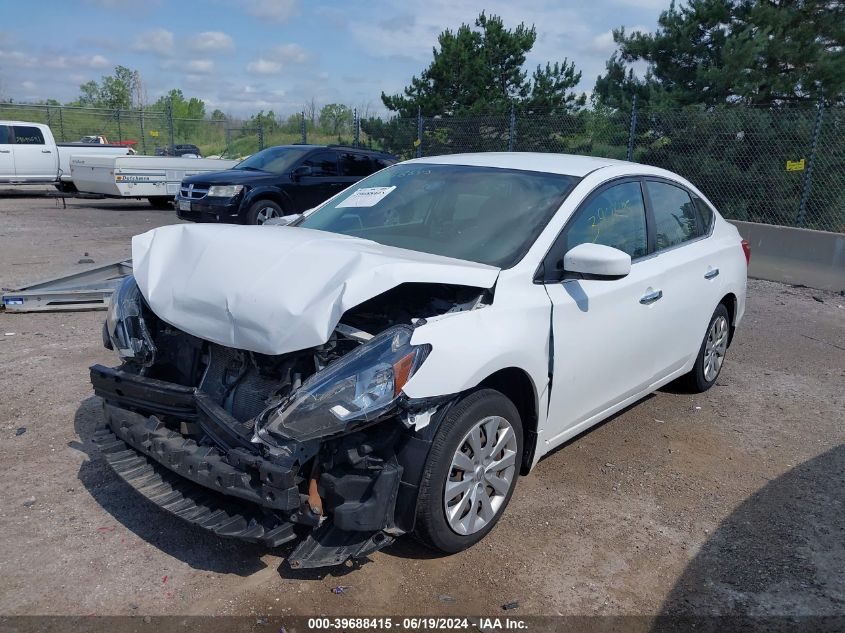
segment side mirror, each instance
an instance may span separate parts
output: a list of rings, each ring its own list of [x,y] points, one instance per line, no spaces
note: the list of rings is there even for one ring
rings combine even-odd
[[[564,255],[563,264],[563,279],[579,279],[610,280],[621,279],[628,275],[631,269],[631,256],[618,249],[603,245],[591,243],[584,243],[572,248]]]
[[[286,226],[296,222],[303,217],[303,214],[299,213],[272,218],[263,223],[264,226]]]
[[[297,181],[304,177],[311,176],[312,172],[311,166],[303,165],[296,168],[291,172],[291,176],[292,180]]]

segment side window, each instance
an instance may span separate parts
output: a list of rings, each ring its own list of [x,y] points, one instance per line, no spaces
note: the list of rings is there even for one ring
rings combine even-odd
[[[10,144],[9,133],[9,127],[4,125],[0,125],[0,144]]]
[[[575,217],[566,230],[564,252],[582,243],[596,243],[619,249],[627,253],[634,259],[647,255],[648,248],[645,211],[641,188],[639,182],[627,182],[607,188],[589,199],[576,211]]]
[[[305,159],[302,164],[311,167],[313,176],[338,176],[337,159],[337,153],[330,151],[325,151],[313,154]]]
[[[651,202],[655,225],[654,230],[656,241],[656,247],[658,251],[675,246],[699,236],[697,216],[697,212],[688,193],[684,190],[676,186],[661,182],[647,181],[646,186]]]
[[[377,157],[373,158],[373,170],[377,171],[385,168],[396,163],[396,160]]]
[[[45,144],[43,134],[39,128],[28,126],[13,126],[14,136],[14,144],[41,145]]]
[[[693,196],[693,201],[697,211],[700,224],[699,224],[702,236],[709,233],[713,220],[713,211],[708,204],[696,196]]]
[[[369,157],[365,155],[348,152],[340,154],[340,172],[342,176],[359,177],[363,177],[371,174],[374,170]]]

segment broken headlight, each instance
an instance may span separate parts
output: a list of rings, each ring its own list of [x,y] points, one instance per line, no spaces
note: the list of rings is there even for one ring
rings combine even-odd
[[[143,312],[143,298],[134,277],[130,275],[123,280],[112,295],[107,314],[105,326],[105,334],[113,347],[122,359],[135,361],[145,366],[150,366],[154,362],[155,346],[144,321]]]
[[[402,325],[390,328],[309,378],[293,395],[290,399],[277,408],[266,411],[259,423],[261,436],[266,433],[284,440],[304,441],[336,434],[375,420],[388,411],[396,402],[402,389],[421,364],[431,349],[428,345],[414,345],[410,343],[413,330],[410,326]]]

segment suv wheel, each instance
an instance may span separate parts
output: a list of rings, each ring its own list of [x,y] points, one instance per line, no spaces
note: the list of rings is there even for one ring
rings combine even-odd
[[[283,217],[284,213],[281,206],[271,200],[258,200],[249,207],[246,218],[249,225],[261,225],[273,218]]]

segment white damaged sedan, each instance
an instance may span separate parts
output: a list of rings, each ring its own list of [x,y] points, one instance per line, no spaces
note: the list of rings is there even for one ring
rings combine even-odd
[[[104,344],[121,356],[119,367],[92,366],[91,382],[104,403],[105,423],[96,436],[109,463],[126,482],[165,510],[217,534],[276,546],[304,535],[288,560],[293,567],[331,566],[368,555],[409,531],[442,552],[457,552],[484,538],[504,512],[520,474],[527,474],[545,453],[676,378],[698,393],[714,385],[745,306],[748,246],[695,186],[675,174],[657,168],[606,159],[552,154],[489,153],[425,158],[399,163],[364,179],[303,216],[288,216],[280,226],[178,225],[155,229],[133,239],[134,274],[114,294],[104,329]]]

